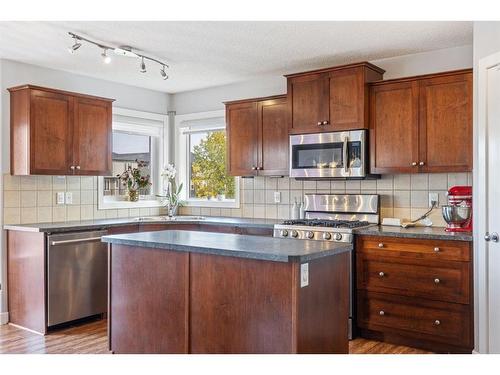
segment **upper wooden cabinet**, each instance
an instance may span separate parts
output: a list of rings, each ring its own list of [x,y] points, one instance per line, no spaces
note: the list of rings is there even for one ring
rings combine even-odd
[[[370,98],[370,130],[371,172],[379,174],[431,172],[459,172],[472,170],[472,71],[468,69],[459,71],[378,82],[371,85]]]
[[[226,103],[227,141],[227,164],[228,174],[234,176],[275,176],[288,175],[288,142],[289,120],[286,96],[275,96],[271,97],[251,99]]]
[[[302,73],[287,75],[289,109],[291,116],[291,127],[290,132],[296,134],[305,133],[338,131],[368,128],[368,87],[367,83],[381,80],[385,71],[369,63],[365,62]]]
[[[11,96],[10,110],[11,126],[11,175],[110,175],[112,170],[112,99],[108,99],[28,85],[8,89]]]

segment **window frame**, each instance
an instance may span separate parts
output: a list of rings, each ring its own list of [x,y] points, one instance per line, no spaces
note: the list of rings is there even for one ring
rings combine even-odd
[[[186,206],[193,207],[235,208],[240,208],[240,181],[239,177],[235,177],[235,195],[234,200],[215,200],[188,198],[189,184],[189,133],[185,133],[184,129],[188,128],[191,132],[217,130],[226,130],[225,110],[218,110],[216,111],[200,112],[175,116],[175,134],[174,132],[176,150],[175,151],[175,164],[178,171],[179,181],[184,184],[181,194],[181,198]]]
[[[155,185],[153,191],[157,194],[162,193],[164,181],[161,175],[161,171],[167,160],[168,142],[168,115],[140,111],[121,108],[113,108],[113,114],[112,129],[115,130],[153,136],[158,137],[158,145],[152,145],[152,156],[158,158],[156,163],[152,158],[151,165],[151,169],[153,181]],[[100,210],[112,209],[135,208],[147,208],[162,207],[163,205],[160,199],[156,199],[140,200],[136,202],[124,201],[106,201],[104,198],[104,176],[99,176],[97,185],[98,189],[97,194],[98,198],[97,207]]]

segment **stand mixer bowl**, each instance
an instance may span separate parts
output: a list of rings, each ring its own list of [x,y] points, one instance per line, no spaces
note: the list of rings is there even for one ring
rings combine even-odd
[[[471,215],[471,207],[466,206],[462,206],[444,205],[442,208],[442,214],[444,219],[448,224],[449,226],[454,228],[459,227],[464,224],[470,219]]]

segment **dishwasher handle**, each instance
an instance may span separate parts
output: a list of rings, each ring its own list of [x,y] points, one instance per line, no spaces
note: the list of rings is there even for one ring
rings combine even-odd
[[[65,244],[76,243],[89,242],[100,241],[102,237],[100,236],[96,237],[90,237],[77,239],[73,239],[56,241],[51,241],[50,244],[52,246],[62,245]]]

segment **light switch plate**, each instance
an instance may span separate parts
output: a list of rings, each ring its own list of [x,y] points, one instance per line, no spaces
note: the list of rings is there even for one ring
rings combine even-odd
[[[71,204],[73,203],[72,198],[72,192],[66,192],[65,197],[66,204]]]
[[[64,205],[65,203],[65,192],[57,192],[56,195],[56,201],[57,205]]]
[[[275,192],[274,193],[274,203],[280,203],[281,201],[281,192],[277,191]]]
[[[300,284],[301,288],[305,287],[309,285],[309,264],[307,263],[302,263],[300,267]]]

